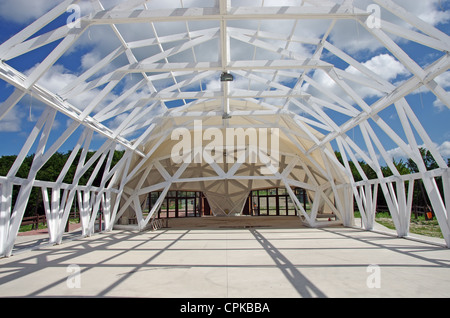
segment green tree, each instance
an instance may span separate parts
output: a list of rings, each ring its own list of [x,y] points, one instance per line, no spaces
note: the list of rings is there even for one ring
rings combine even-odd
[[[435,160],[430,151],[422,147],[418,149],[420,150],[421,156],[427,170],[431,170],[436,169],[439,167]],[[407,160],[407,164],[412,173],[419,172],[419,170],[416,163],[410,158]]]
[[[420,206],[429,206],[431,205],[424,187],[422,179],[419,179],[415,181],[414,189],[414,193],[413,204]],[[439,167],[437,163],[432,155],[430,151],[422,147],[419,149],[424,164],[427,170],[431,170],[436,169]],[[408,159],[407,164],[412,173],[416,173],[419,172],[418,166],[412,159]],[[443,191],[442,178],[437,176],[436,180],[439,190],[442,196]]]
[[[411,170],[407,162],[404,162],[401,158],[401,160],[397,162],[394,160],[393,159],[393,163],[400,175],[406,175],[411,173]],[[393,174],[389,166],[382,166],[381,169],[384,177],[388,177],[393,175]]]
[[[44,165],[38,172],[35,179],[44,181],[55,182],[58,178],[67,161],[71,154],[70,151],[66,153],[55,153]],[[45,213],[43,205],[42,193],[40,188],[34,187],[31,192],[25,214],[25,216],[31,216]],[[6,176],[17,158],[17,156],[2,156],[0,159],[0,176]],[[25,158],[22,163],[15,176],[20,178],[27,179],[34,156],[35,155],[30,155]],[[81,149],[77,154],[67,173],[64,178],[63,183],[72,184],[77,167],[81,154]],[[93,172],[98,160],[96,161],[80,179],[79,184],[82,185],[86,185]],[[115,151],[112,162],[112,166],[116,165],[120,160],[123,157],[124,151]],[[104,163],[96,176],[93,185],[99,185],[105,168],[105,163]],[[20,188],[19,186],[14,186],[13,188],[12,203],[12,207],[15,204]],[[86,161],[87,161],[96,153],[94,152],[87,152]]]
[[[371,168],[369,164],[368,164],[363,161],[358,161],[358,162],[361,167],[361,168],[368,179],[373,179],[377,178],[376,172]],[[353,177],[356,183],[357,182],[363,180],[363,179],[358,170],[356,166],[353,162],[354,161],[348,161],[349,166],[351,170]],[[344,164],[341,153],[335,150],[335,154],[338,160],[344,165]]]

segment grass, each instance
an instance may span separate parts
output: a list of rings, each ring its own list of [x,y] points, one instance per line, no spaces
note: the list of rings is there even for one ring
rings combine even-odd
[[[440,227],[436,218],[434,218],[431,220],[425,220],[425,216],[419,216],[417,219],[413,217],[411,218],[409,230],[411,234],[416,234],[431,237],[443,238],[442,231],[441,233]],[[395,230],[395,226],[391,216],[388,212],[381,212],[376,214],[375,221],[380,224],[390,229]],[[355,217],[360,217],[360,213],[355,211]]]
[[[31,224],[27,225],[20,226],[19,231],[20,232],[27,232],[33,230],[33,225]],[[72,218],[70,219],[69,220],[70,224],[75,224],[80,223],[80,222],[79,218]],[[39,223],[38,228],[39,229],[46,229],[47,227],[47,223]]]
[[[443,238],[442,231],[441,233],[440,227],[437,220],[435,219],[427,221],[426,219],[422,220],[419,218],[418,220],[412,219],[411,221],[410,228],[410,232],[413,233],[432,237],[436,237]]]
[[[34,230],[32,224],[28,224],[30,225],[26,225],[20,226],[19,231],[20,232],[27,232],[33,230]],[[43,223],[40,223],[38,227],[38,229],[43,229],[47,228],[47,225]]]

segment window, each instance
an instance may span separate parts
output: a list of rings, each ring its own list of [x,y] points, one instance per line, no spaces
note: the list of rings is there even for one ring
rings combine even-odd
[[[201,192],[189,191],[169,191],[166,196],[162,201],[160,208],[158,212],[158,218],[164,218],[191,217],[195,217],[203,215],[204,200],[206,200]],[[155,205],[161,194],[161,192],[153,192],[148,194],[149,202],[149,212],[154,205]]]
[[[290,197],[288,191],[284,188],[273,188],[271,189],[255,190],[251,192],[250,197],[252,203],[251,210],[251,215],[278,216],[297,215],[297,211],[295,207],[294,203]],[[305,202],[305,197],[306,193],[303,189],[297,188],[299,189],[294,189],[294,194],[298,197],[300,202],[303,203]]]

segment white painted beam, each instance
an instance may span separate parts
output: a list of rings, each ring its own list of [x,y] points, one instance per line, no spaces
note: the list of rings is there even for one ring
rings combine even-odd
[[[355,13],[352,6],[346,5],[342,5],[337,8],[333,6],[312,7],[308,6],[298,7],[236,7],[230,8],[226,14],[220,11],[221,9],[216,7],[206,8],[181,8],[162,10],[130,10],[116,11],[108,10],[96,13],[93,17],[88,20],[91,24],[114,24],[137,23],[162,22],[187,21],[196,21],[243,20],[247,19],[264,20],[281,20],[286,19],[290,20],[303,19],[354,19],[358,17],[368,17],[369,13],[365,12],[361,13]]]

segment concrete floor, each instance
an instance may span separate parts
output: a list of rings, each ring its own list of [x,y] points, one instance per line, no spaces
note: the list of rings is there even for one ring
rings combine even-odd
[[[81,296],[98,297],[239,298],[359,297],[450,297],[450,250],[437,246],[353,228],[339,227],[316,229],[302,227],[297,218],[259,219],[257,223],[250,219],[235,224],[226,219],[206,220],[201,224],[196,224],[171,222],[168,229],[141,233],[124,230],[116,230],[86,238],[68,241],[58,246],[43,246],[38,249],[19,253],[9,258],[0,259],[0,297],[76,297]]]

